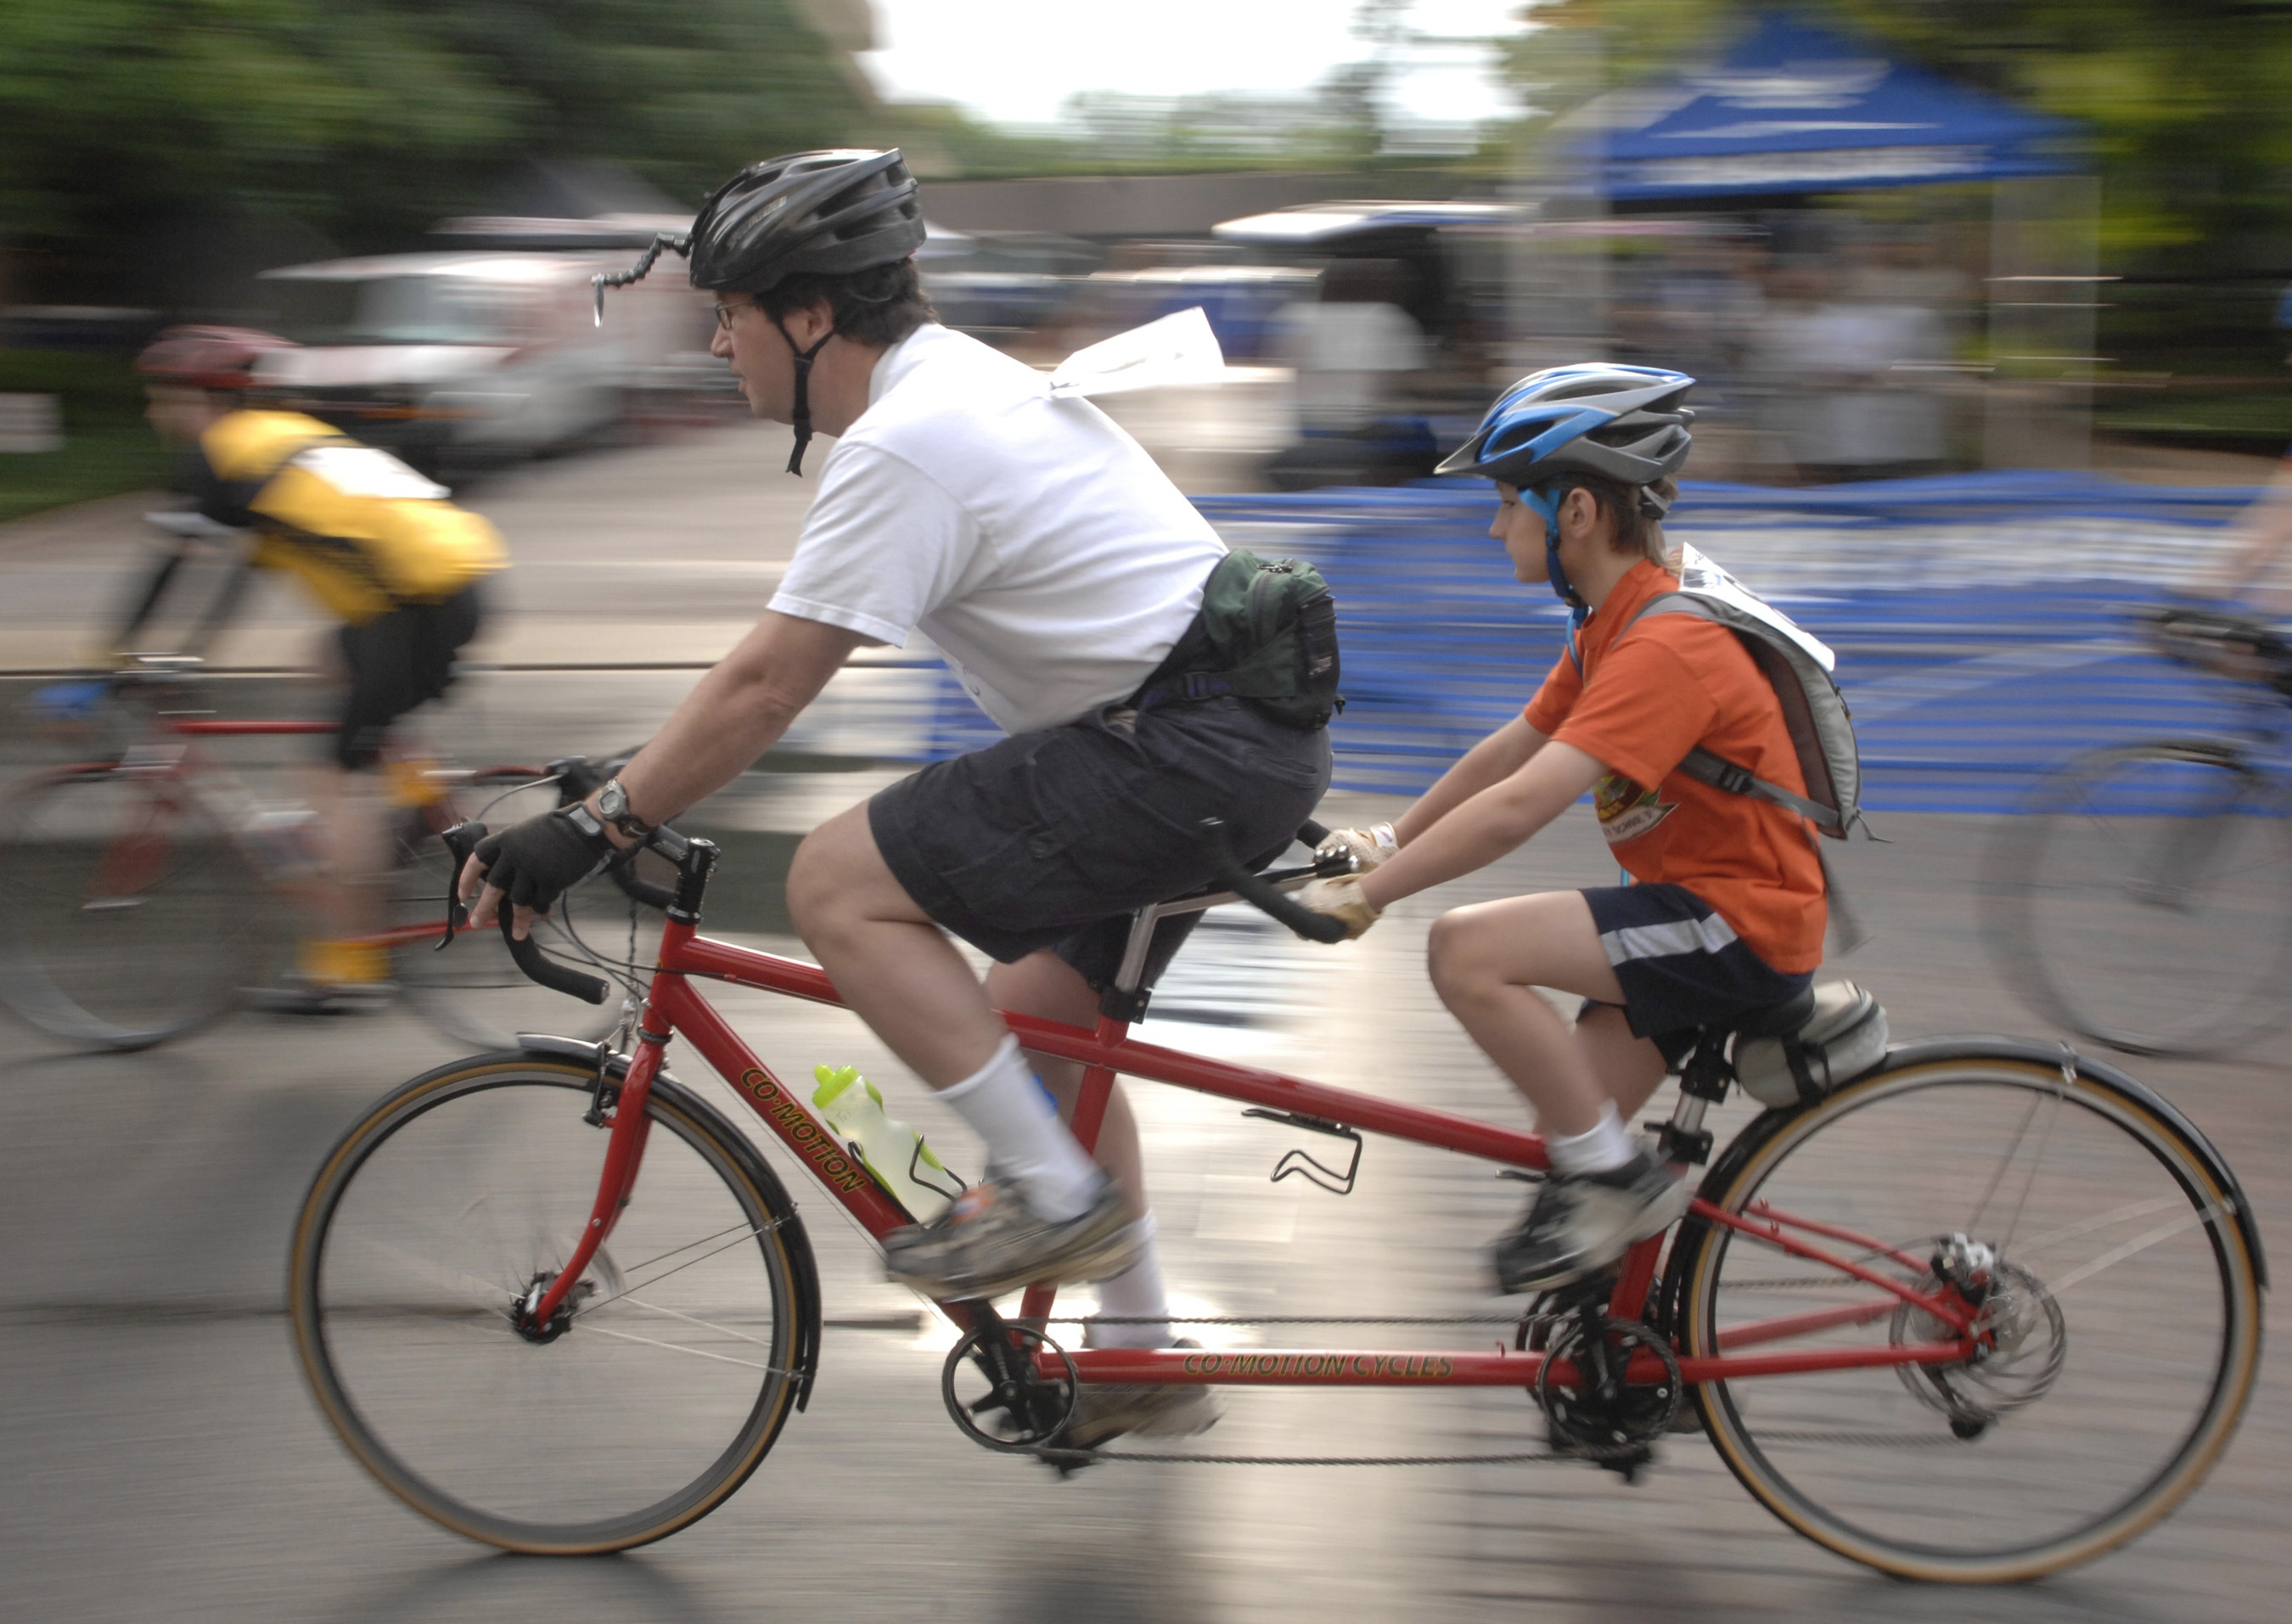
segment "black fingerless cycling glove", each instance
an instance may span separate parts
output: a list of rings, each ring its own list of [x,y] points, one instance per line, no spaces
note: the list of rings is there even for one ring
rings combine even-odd
[[[572,820],[569,807],[530,818],[480,841],[473,850],[487,883],[502,890],[510,903],[546,914],[564,893],[601,869],[617,852],[601,831],[591,836]]]

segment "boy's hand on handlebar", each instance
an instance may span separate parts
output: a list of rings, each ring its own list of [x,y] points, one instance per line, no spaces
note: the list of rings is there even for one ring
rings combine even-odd
[[[1397,852],[1399,846],[1392,823],[1381,822],[1364,828],[1344,828],[1332,831],[1316,848],[1315,854],[1318,859],[1349,858],[1354,873],[1366,873],[1376,868]]]
[[[1337,919],[1345,925],[1348,940],[1360,938],[1381,916],[1381,910],[1370,904],[1362,893],[1360,880],[1354,875],[1311,880],[1295,893],[1295,901],[1309,910]]]
[[[463,869],[458,893],[471,905],[472,925],[491,925],[504,899],[514,907],[513,934],[521,940],[528,935],[534,915],[549,913],[562,893],[601,870],[617,851],[601,832],[589,834],[568,814],[572,809],[561,809],[533,817],[480,841]]]

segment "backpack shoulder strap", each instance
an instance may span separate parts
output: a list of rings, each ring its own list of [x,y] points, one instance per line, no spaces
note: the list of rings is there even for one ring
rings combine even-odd
[[[1717,755],[1698,744],[1680,763],[1680,770],[1698,780],[1727,793],[1761,799],[1797,812],[1825,830],[1844,833],[1843,821],[1838,812],[1756,776],[1747,769]]]

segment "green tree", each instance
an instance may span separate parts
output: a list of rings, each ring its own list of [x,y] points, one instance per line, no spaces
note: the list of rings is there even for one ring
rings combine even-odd
[[[1877,38],[1903,58],[2086,126],[2105,184],[2104,249],[2117,262],[2154,255],[2229,265],[2281,238],[2292,212],[2292,0],[1527,0],[1522,13],[1531,26],[1507,44],[1508,69],[1539,110],[1525,133],[1530,138],[1599,87],[1580,68],[1586,55],[1570,36],[1597,28],[1602,84],[1626,86],[1673,72],[1769,12],[1794,11],[1813,22]]]
[[[848,140],[863,109],[839,57],[779,0],[685,0],[673,6],[611,0],[0,0],[0,235],[17,246],[137,272],[137,248],[170,224],[237,207],[292,216],[355,246],[397,243],[436,216],[480,205],[509,166],[524,158],[609,158],[627,164],[676,196],[694,198],[738,165],[772,152]]]

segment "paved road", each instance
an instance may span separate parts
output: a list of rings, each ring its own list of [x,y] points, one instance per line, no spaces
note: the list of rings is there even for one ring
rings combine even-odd
[[[0,1414],[0,1555],[11,1615],[28,1619],[480,1620],[514,1609],[579,1620],[812,1620],[827,1614],[943,1620],[2243,1620],[2275,1616],[2288,1579],[2279,1492],[2292,1456],[2292,1386],[2270,1365],[2239,1441],[2199,1498],[2132,1548],[2062,1580],[1971,1596],[1871,1578],[1800,1540],[1748,1500],[1699,1440],[1677,1439],[1637,1487],[1585,1467],[1320,1471],[1195,1466],[1100,1468],[1069,1481],[964,1444],[937,1407],[940,1341],[835,1218],[815,1218],[831,1323],[818,1397],[737,1499],[686,1534],[630,1557],[575,1563],[485,1556],[413,1517],[366,1481],[323,1429],[291,1363],[278,1305],[287,1218],[319,1155],[363,1101],[453,1049],[404,1014],[315,1027],[246,1016],[180,1046],[139,1056],[76,1056],[14,1030],[0,1186],[9,1266],[0,1337],[11,1400]],[[1288,1138],[1210,1101],[1139,1090],[1172,1279],[1198,1313],[1483,1312],[1480,1248],[1512,1216],[1513,1189],[1412,1147],[1372,1143],[1360,1191],[1346,1201],[1263,1179]],[[1478,895],[1610,878],[1591,829],[1575,818],[1497,871],[1402,909],[1354,949],[1310,949],[1243,918],[1219,929],[1165,989],[1161,1009],[1247,1024],[1159,1020],[1148,1037],[1501,1120],[1521,1120],[1516,1103],[1433,1003],[1421,974],[1422,933],[1439,908]],[[730,440],[532,472],[487,494],[512,535],[531,618],[601,626],[636,584],[604,563],[634,534],[692,567],[689,597],[640,571],[655,610],[721,612],[747,545],[734,488],[777,480],[771,457],[729,454]],[[1981,822],[1938,816],[1888,820],[1892,845],[1855,848],[1844,871],[1879,935],[1844,968],[1881,991],[1899,1032],[2034,1029],[1981,962],[1969,901]],[[1502,1393],[1354,1394],[1236,1393],[1214,1442],[1238,1451],[1371,1452],[1515,1443],[1536,1435],[1526,1398]],[[2262,1054],[2211,1066],[2135,1062],[2228,1149],[2273,1239],[2292,1216],[2285,1066]],[[978,1147],[844,1014],[738,994],[723,1002],[769,1062],[799,1077],[817,1060],[860,1062],[961,1168],[978,1166]],[[638,736],[676,691],[597,679],[516,687],[502,679],[487,728]],[[878,774],[764,774],[711,810],[720,827],[783,836],[868,793]],[[50,619],[68,612],[67,562],[0,540],[0,573],[55,593]],[[715,517],[670,536],[630,526],[667,497]],[[719,925],[768,932],[769,909],[741,905]],[[786,843],[761,840],[744,857],[763,868]],[[34,629],[0,628],[0,653]]]

